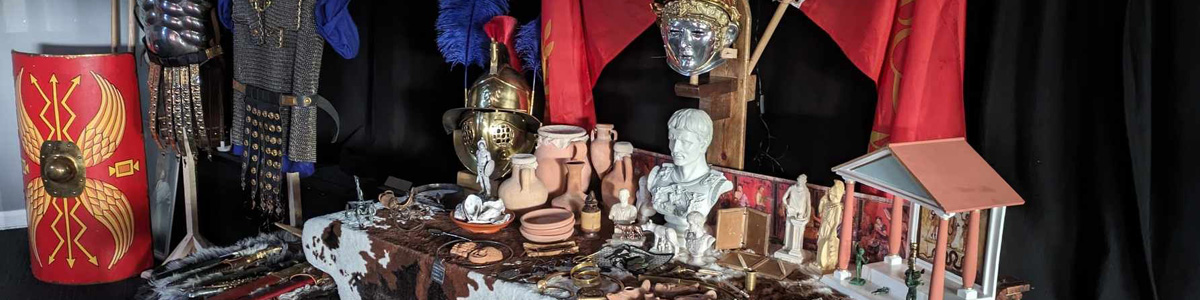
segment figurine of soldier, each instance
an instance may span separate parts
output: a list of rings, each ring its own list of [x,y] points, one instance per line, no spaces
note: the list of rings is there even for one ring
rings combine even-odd
[[[908,264],[908,268],[905,272],[905,283],[908,289],[906,296],[906,300],[917,300],[917,289],[915,289],[923,283],[920,280],[925,271],[923,270],[917,270],[914,265],[916,250],[917,252],[917,244],[913,243],[909,253]]]
[[[856,241],[854,248],[856,249],[855,256],[855,265],[856,271],[854,277],[850,279],[850,284],[858,286],[862,286],[865,285],[866,281],[862,276],[862,267],[865,260],[864,253],[865,255],[865,249],[859,245]]]
[[[476,180],[478,185],[479,183],[482,192],[490,198],[491,194],[491,183],[490,176],[494,170],[494,163],[488,150],[485,141],[481,139],[477,142],[476,159]]]

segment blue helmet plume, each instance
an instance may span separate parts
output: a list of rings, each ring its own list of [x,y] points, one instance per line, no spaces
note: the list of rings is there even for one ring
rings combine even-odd
[[[506,14],[509,8],[507,0],[439,0],[439,14],[435,26],[438,33],[437,40],[438,48],[448,63],[453,66],[460,65],[473,65],[482,66],[487,62],[485,50],[489,40],[481,27],[495,16]]]
[[[541,34],[540,17],[539,17],[519,27],[515,44],[516,50],[521,58],[526,70],[532,70],[536,76],[540,71],[541,58],[540,51]]]

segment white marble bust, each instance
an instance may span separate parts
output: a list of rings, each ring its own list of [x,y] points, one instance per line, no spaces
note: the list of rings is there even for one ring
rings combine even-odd
[[[689,226],[686,230],[682,232],[682,236],[676,238],[682,238],[682,247],[679,247],[675,259],[682,262],[693,266],[702,267],[708,266],[717,260],[714,250],[715,238],[707,230],[705,226],[706,220],[704,216],[698,212],[691,212],[686,216],[689,222]]]
[[[618,193],[619,202],[612,205],[609,211],[609,219],[612,220],[615,224],[624,225],[634,224],[637,220],[638,209],[630,201],[630,193],[628,189],[621,189]]]
[[[713,170],[706,161],[706,151],[712,139],[712,121],[707,113],[698,109],[682,109],[675,112],[669,120],[669,146],[674,163],[665,163],[652,169],[648,175],[647,186],[651,196],[651,200],[654,211],[665,216],[666,226],[681,234],[688,229],[687,217],[689,213],[696,212],[706,219],[711,209],[717,202],[720,195],[733,189],[733,185],[721,172]]]

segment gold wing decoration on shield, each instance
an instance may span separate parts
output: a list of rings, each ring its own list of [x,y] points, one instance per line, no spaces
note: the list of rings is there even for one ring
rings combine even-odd
[[[85,167],[92,167],[109,158],[115,151],[124,133],[125,121],[125,110],[120,92],[112,84],[95,72],[91,72],[101,90],[101,102],[97,114],[87,125],[82,132],[78,141],[78,145],[81,150]]]
[[[90,214],[110,231],[116,246],[113,257],[108,266],[110,269],[126,252],[133,241],[133,220],[130,206],[124,194],[117,188],[107,183],[87,178],[85,184],[85,188],[80,198],[84,206]]]
[[[22,97],[22,93],[18,90],[16,97],[18,120],[18,132],[20,139],[20,145],[27,157],[35,164],[40,164],[40,148],[44,140],[40,132],[38,132],[35,124],[26,111]],[[16,78],[17,84],[18,89],[23,76],[23,67]]]
[[[29,227],[34,228],[38,224],[45,214],[52,199],[46,192],[43,185],[43,181],[39,179],[34,179],[29,182],[26,187],[25,194],[27,198],[27,204]],[[37,230],[28,230],[30,242],[36,243]],[[31,247],[36,261],[41,265],[41,260],[36,247]]]
[[[40,165],[40,147],[44,140],[31,118],[26,111],[22,97],[22,93],[19,91],[24,75],[22,67],[15,79],[16,95],[16,100],[18,124],[18,130],[20,141],[20,146],[28,159],[34,164]],[[52,199],[46,192],[40,179],[34,179],[27,184],[25,194],[27,199],[28,221],[29,226],[36,226],[44,216]],[[37,241],[36,236],[37,230],[28,230],[31,243]],[[40,257],[37,252],[37,247],[31,247],[34,257]],[[24,172],[28,172],[27,167],[23,165]],[[40,265],[41,260],[37,260]]]
[[[123,136],[126,122],[124,105],[122,96],[117,88],[97,73],[91,72],[101,91],[101,102],[97,113],[81,133],[78,142],[82,155],[85,168],[90,168],[108,159],[113,155]],[[87,177],[84,190],[79,199],[90,214],[108,229],[113,238],[116,250],[109,265],[110,269],[124,255],[132,243],[134,232],[133,218],[130,206],[124,194],[113,185]]]

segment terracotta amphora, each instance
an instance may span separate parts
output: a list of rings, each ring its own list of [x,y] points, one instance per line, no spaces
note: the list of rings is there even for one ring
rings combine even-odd
[[[591,171],[585,170],[586,163],[579,161],[570,161],[565,164],[567,171],[567,188],[565,192],[551,201],[552,206],[566,209],[574,213],[576,221],[581,219],[581,211],[585,203],[586,198],[585,189],[581,181],[582,177],[577,175],[581,173]]]
[[[628,142],[617,142],[614,146],[614,161],[612,169],[602,178],[601,187],[601,192],[603,203],[602,207],[607,208],[619,202],[617,194],[621,189],[628,189],[631,195],[636,195],[636,181],[633,174],[633,168],[631,156],[634,147]]]
[[[618,132],[614,130],[612,124],[596,124],[595,129],[590,133],[591,140],[589,146],[590,157],[593,168],[597,176],[602,177],[609,171],[613,163],[613,155],[612,150],[613,142],[617,140],[618,136]]]
[[[520,216],[529,211],[542,208],[548,199],[548,192],[542,182],[538,180],[535,173],[538,166],[536,157],[531,154],[516,154],[511,157],[514,171],[514,175],[499,186],[498,195],[508,209]]]
[[[538,143],[534,154],[537,158],[538,167],[535,173],[537,177],[545,186],[551,198],[561,195],[566,191],[565,179],[567,170],[563,166],[568,161],[581,161],[585,172],[578,173],[582,183],[582,190],[587,190],[591,177],[591,170],[587,152],[587,133],[583,128],[569,125],[548,125],[538,129]]]

